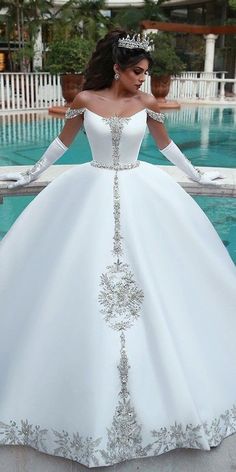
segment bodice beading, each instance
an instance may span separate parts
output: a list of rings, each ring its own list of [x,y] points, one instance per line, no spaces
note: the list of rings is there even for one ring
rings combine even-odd
[[[66,110],[65,119],[71,119],[84,114],[84,126],[88,136],[93,156],[91,163],[92,166],[102,169],[106,169],[118,171],[121,170],[129,170],[138,167],[141,163],[137,159],[138,152],[145,132],[146,126],[147,116],[163,124],[166,116],[162,113],[158,113],[148,109],[143,109],[130,116],[125,117],[116,115],[108,117],[104,117],[86,108],[70,109]],[[108,137],[105,132],[107,142],[104,147],[104,123],[109,126],[110,132]],[[102,152],[99,152],[97,144],[100,139],[95,139],[97,145],[93,146],[93,137],[99,138],[99,134],[101,137],[101,142]],[[131,121],[136,119],[137,123],[135,128],[124,127]],[[129,137],[129,140],[132,144],[129,149],[125,146],[126,137]],[[106,156],[104,156],[104,148],[108,151]],[[88,119],[91,113],[93,120]],[[134,133],[134,129],[139,131],[139,133]],[[122,147],[122,136],[124,142]]]

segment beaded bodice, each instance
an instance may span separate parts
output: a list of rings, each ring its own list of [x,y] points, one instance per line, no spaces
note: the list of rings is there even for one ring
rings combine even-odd
[[[144,109],[136,113],[129,117],[120,117],[116,116],[108,117],[103,117],[85,108],[81,109],[69,109],[66,114],[66,118],[73,118],[83,113],[84,115],[84,126],[91,148],[93,158],[92,165],[98,167],[118,170],[129,169],[139,165],[138,156],[140,148],[146,129],[147,115],[149,111],[151,117],[161,122],[164,122],[164,117],[161,113],[157,113]]]

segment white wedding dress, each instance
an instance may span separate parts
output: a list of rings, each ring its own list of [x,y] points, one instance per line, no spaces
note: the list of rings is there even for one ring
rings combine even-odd
[[[146,128],[147,110],[142,110],[128,118],[104,118],[85,108],[84,124],[91,147],[94,161],[80,165],[63,173],[38,194],[17,219],[0,244],[0,444],[5,445],[27,445],[49,454],[68,458],[90,467],[107,466],[129,459],[159,455],[176,448],[192,448],[208,450],[236,431],[236,268],[213,226],[194,199],[164,171],[157,166],[138,161],[137,157]]]

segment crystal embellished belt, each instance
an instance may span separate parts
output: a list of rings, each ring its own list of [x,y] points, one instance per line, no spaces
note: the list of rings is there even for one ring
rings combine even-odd
[[[94,160],[90,162],[91,165],[97,167],[106,169],[117,170],[122,170],[131,169],[139,166],[140,165],[140,161],[136,161],[131,163],[125,164],[108,164],[102,163]]]

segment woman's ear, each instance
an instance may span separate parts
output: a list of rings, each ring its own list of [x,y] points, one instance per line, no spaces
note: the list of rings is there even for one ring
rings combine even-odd
[[[119,68],[118,64],[114,64],[113,68],[114,72],[115,73],[119,73]]]

